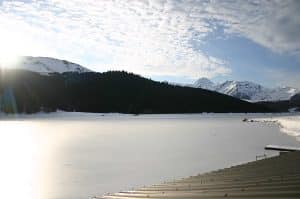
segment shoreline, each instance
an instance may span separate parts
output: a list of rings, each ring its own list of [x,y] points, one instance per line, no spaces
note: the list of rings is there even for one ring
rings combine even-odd
[[[277,116],[295,116],[299,115],[300,117],[300,112],[288,112],[280,113],[268,112],[264,113],[256,112],[209,112],[189,113],[143,113],[139,114],[127,113],[122,113],[114,112],[106,113],[98,112],[100,113],[90,112],[73,112],[63,111],[57,110],[59,111],[51,112],[46,112],[26,113],[16,113],[16,114],[0,112],[0,119],[2,118],[15,117],[28,117],[33,116],[48,115],[46,116],[65,114],[79,114],[84,115],[107,116],[136,116],[134,117],[141,116],[168,116],[166,115],[174,116],[179,115],[177,116],[184,115],[201,115],[205,116],[224,115],[245,115],[249,116],[254,115],[258,115]]]

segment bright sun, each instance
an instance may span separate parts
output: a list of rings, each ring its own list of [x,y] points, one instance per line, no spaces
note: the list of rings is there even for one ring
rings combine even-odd
[[[0,67],[3,68],[11,68],[15,67],[20,60],[20,55],[26,50],[23,40],[26,41],[21,35],[17,35],[16,33],[17,31],[0,30]]]
[[[0,67],[3,68],[11,68],[15,66],[17,65],[15,64],[17,64],[19,60],[19,56],[15,54],[2,53],[0,50]]]

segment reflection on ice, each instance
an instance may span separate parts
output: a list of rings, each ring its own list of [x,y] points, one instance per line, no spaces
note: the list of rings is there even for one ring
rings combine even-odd
[[[20,122],[1,122],[0,125],[1,132],[0,147],[0,155],[1,159],[0,170],[0,185],[1,189],[0,194],[0,198],[24,198],[28,199],[35,198],[39,198],[39,193],[36,191],[41,188],[36,180],[40,174],[38,170],[41,163],[42,163],[39,150],[37,137],[33,134],[35,133],[30,123]]]

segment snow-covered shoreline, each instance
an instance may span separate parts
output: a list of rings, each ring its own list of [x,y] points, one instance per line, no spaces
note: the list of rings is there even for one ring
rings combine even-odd
[[[29,114],[24,113],[10,114],[0,112],[0,120],[21,119],[39,119],[43,118],[47,119],[52,118],[56,118],[58,117],[63,118],[67,117],[70,118],[82,116],[92,116],[96,118],[110,117],[117,117],[148,118],[176,118],[199,117],[201,118],[206,117],[212,118],[213,117],[221,118],[220,117],[224,118],[237,117],[241,118],[241,120],[244,118],[266,118],[276,116],[280,116],[283,114],[265,113],[205,113],[207,112],[201,113],[183,113],[161,114],[137,114],[115,113],[100,113],[78,112],[67,112],[59,110],[55,112],[40,112]]]
[[[267,118],[254,118],[253,121],[263,122],[270,123],[270,122],[278,124],[279,127],[281,132],[285,133],[291,136],[296,137],[297,140],[300,141],[300,115],[286,115],[284,116],[278,116]]]

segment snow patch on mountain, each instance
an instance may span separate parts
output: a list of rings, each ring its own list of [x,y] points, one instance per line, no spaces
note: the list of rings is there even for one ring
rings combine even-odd
[[[73,72],[81,73],[88,72],[92,72],[92,71],[82,66],[68,61],[56,59],[55,58],[43,57],[37,57],[25,56],[20,58],[20,59],[17,63],[12,66],[8,66],[8,68],[14,68],[32,71],[32,72],[36,72],[42,74],[56,73]]]
[[[272,89],[264,87],[259,84],[247,81],[226,81],[223,83],[216,84],[206,78],[199,78],[195,83],[189,86],[196,88],[200,88],[214,91],[232,96],[237,98],[254,102],[261,101],[272,101],[289,100],[293,96],[299,92],[300,92],[298,89],[289,87],[280,87]]]

